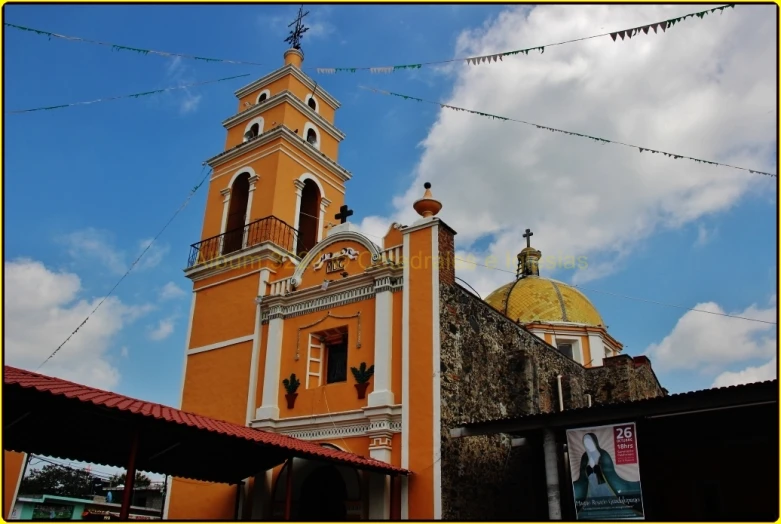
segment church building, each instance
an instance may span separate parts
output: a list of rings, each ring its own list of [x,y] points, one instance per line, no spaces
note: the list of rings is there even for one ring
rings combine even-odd
[[[539,253],[529,242],[520,254],[518,277],[482,300],[455,282],[455,232],[438,215],[444,204],[435,199],[436,188],[426,184],[414,206],[420,217],[412,224],[391,224],[382,240],[367,238],[348,221],[353,212],[345,204],[346,185],[353,175],[338,163],[339,145],[346,135],[334,124],[339,102],[302,71],[303,52],[295,47],[284,53],[284,66],[236,91],[237,113],[222,122],[227,131],[225,150],[207,161],[212,170],[200,241],[192,245],[185,274],[194,284],[184,359],[181,409],[310,441],[387,462],[411,471],[411,476],[393,479],[298,459],[245,480],[243,488],[174,478],[168,488],[164,517],[174,519],[233,519],[238,506],[243,519],[282,519],[286,485],[293,487],[291,518],[328,520],[513,518],[506,497],[518,499],[518,461],[537,459],[520,457],[508,438],[451,439],[450,429],[465,421],[554,411],[600,403],[640,399],[664,394],[646,358],[624,356],[594,306],[577,289],[539,275]]]

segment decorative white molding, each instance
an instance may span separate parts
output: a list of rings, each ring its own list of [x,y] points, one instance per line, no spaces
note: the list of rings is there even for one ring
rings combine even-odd
[[[256,412],[256,419],[262,419],[266,418],[275,419],[279,417],[278,398],[279,394],[282,345],[283,341],[283,319],[275,316],[273,309],[269,323],[266,347],[266,359],[264,371],[264,379],[262,395],[262,403]]]
[[[298,98],[290,90],[285,90],[259,104],[253,105],[228,118],[223,121],[223,126],[227,129],[240,125],[250,119],[273,108],[286,103],[294,108],[305,118],[310,118],[316,122],[320,127],[338,142],[340,142],[345,138],[345,134],[330,122],[314,111],[303,101]]]
[[[260,321],[261,311],[261,304],[256,302],[256,312],[254,322],[253,344],[252,351],[249,374],[248,396],[246,414],[246,424],[249,424],[255,412],[259,359],[261,340],[261,325]],[[263,296],[269,277],[271,272],[267,269],[259,271],[258,286],[258,296]]]
[[[223,163],[213,171],[212,175],[209,179],[210,183],[225,176],[237,166],[250,163],[281,153],[298,164],[302,171],[319,172],[323,180],[330,187],[341,194],[345,193],[344,185],[345,175],[350,179],[351,174],[336,163],[326,165],[317,161],[312,152],[316,152],[315,148],[309,148],[305,151],[298,145],[285,141],[278,141],[276,144],[237,156]],[[335,174],[333,165],[338,169],[339,173]],[[331,160],[325,157],[324,163]]]
[[[331,283],[327,290],[323,291],[319,285],[285,294],[274,295],[264,297],[263,304],[264,309],[261,315],[261,323],[267,323],[270,317],[270,307],[279,307],[280,315],[284,318],[290,318],[319,311],[336,308],[345,305],[369,299],[375,296],[376,290],[375,278],[385,272],[389,276],[388,281],[390,285],[389,290],[394,293],[403,289],[402,272],[401,268],[390,268],[386,267],[370,271]]]
[[[264,131],[264,118],[261,116],[254,118],[248,122],[245,127],[244,133],[245,137],[243,139],[244,143],[249,140],[246,136],[246,134],[254,124],[258,124],[259,129],[258,130],[257,136],[261,135]]]
[[[264,89],[257,95],[256,100],[256,104],[264,103],[269,99],[271,98],[271,94],[269,89]],[[264,94],[266,94],[266,99],[262,101],[261,102],[260,97]]]
[[[229,210],[229,206],[231,190],[230,186],[219,191],[223,197],[223,210],[221,219],[221,223],[220,234],[224,234],[227,226],[227,219]]]
[[[345,232],[339,232],[335,234],[330,233],[324,240],[319,243],[302,259],[293,276],[293,284],[296,288],[301,285],[301,280],[303,273],[317,256],[321,252],[333,244],[342,241],[352,241],[364,246],[369,252],[371,256],[379,255],[379,248],[370,240],[362,234],[354,231],[349,231]]]
[[[186,376],[188,356],[189,346],[191,338],[193,321],[196,302],[197,294],[193,291],[192,295],[190,312],[184,350],[180,394],[179,409],[182,409]]]
[[[392,389],[392,343],[393,333],[392,329],[393,315],[391,284],[391,277],[387,274],[375,277],[375,302],[374,365],[375,372],[374,377],[374,389],[368,396],[368,406],[377,406],[393,404],[395,399]]]
[[[191,349],[187,352],[188,356],[194,354],[201,353],[235,345],[241,343],[245,342],[252,341],[255,335],[248,335],[246,336],[239,337],[232,339],[223,341],[212,344]]]
[[[194,281],[202,280],[224,272],[233,270],[242,267],[242,264],[252,264],[267,261],[281,265],[286,258],[295,265],[299,264],[296,258],[270,241],[265,241],[251,247],[234,252],[227,256],[221,256],[185,269],[184,275]]]
[[[268,419],[251,421],[250,427],[261,429],[305,440],[324,440],[336,438],[363,436],[370,436],[378,433],[378,428],[382,427],[382,431],[391,434],[401,432],[401,406],[387,406],[382,420],[377,420],[378,415],[374,414],[370,415],[367,409],[349,411],[337,413],[299,417]]]
[[[315,104],[315,108],[312,110],[316,113],[319,114],[320,104],[319,100],[315,97],[313,93],[309,92],[304,98],[304,103],[311,109],[313,109],[309,105],[309,101],[310,99],[314,100]]]
[[[318,232],[318,242],[322,241],[323,233],[327,226],[326,222],[325,217],[326,210],[331,203],[331,201],[321,194],[320,209],[320,214]]]
[[[273,82],[289,74],[313,91],[317,88],[318,94],[330,105],[335,109],[340,108],[340,103],[332,96],[325,91],[313,80],[305,74],[299,68],[292,65],[286,65],[247,85],[235,91],[235,97],[242,98],[253,91]]]
[[[310,122],[306,122],[304,125],[302,136],[303,139],[312,145],[319,151],[321,147],[321,140],[320,133],[318,129],[315,125]],[[311,129],[314,133],[317,140],[313,143],[308,141],[308,133]]]
[[[229,161],[240,157],[249,152],[261,148],[271,142],[280,138],[284,138],[309,158],[316,160],[319,164],[343,181],[349,180],[353,175],[333,160],[318,150],[284,125],[278,125],[251,141],[241,143],[234,147],[205,160],[207,164],[214,169]]]

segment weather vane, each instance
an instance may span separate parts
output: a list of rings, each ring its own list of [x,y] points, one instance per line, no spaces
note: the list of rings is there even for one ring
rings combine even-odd
[[[300,50],[301,48],[301,42],[303,35],[309,28],[304,26],[302,22],[303,18],[310,13],[308,11],[303,13],[303,4],[299,10],[297,18],[287,26],[289,27],[295,25],[294,29],[291,30],[289,35],[285,40],[285,42],[289,43],[292,48]]]

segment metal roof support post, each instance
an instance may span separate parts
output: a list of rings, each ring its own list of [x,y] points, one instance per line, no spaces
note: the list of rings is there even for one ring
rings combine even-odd
[[[120,520],[128,520],[133,494],[136,472],[136,464],[139,441],[139,432],[136,427],[133,432],[132,442],[127,464],[125,484],[120,515]]]
[[[288,469],[286,483],[286,493],[285,506],[284,521],[291,521],[292,492],[292,486],[293,464],[294,458],[290,457],[288,460],[287,469]]]
[[[389,501],[389,520],[396,520],[394,497],[395,493],[395,487],[396,475],[390,475]]]
[[[560,488],[558,470],[557,449],[554,431],[547,428],[543,430],[543,443],[545,467],[545,473],[547,488],[549,520],[561,520],[561,505]]]

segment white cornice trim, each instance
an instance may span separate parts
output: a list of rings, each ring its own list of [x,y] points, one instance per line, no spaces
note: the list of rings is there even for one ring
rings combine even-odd
[[[195,354],[231,346],[245,342],[253,341],[254,337],[254,334],[245,336],[239,337],[232,339],[219,342],[208,345],[190,349],[187,353],[188,356]]]
[[[297,265],[299,260],[291,254],[285,251],[268,240],[257,245],[234,252],[230,256],[222,258],[218,258],[184,269],[184,275],[194,281],[202,280],[240,267],[239,264],[232,268],[232,264],[242,258],[251,257],[257,257],[258,263],[266,260],[279,264],[288,259],[292,262]]]
[[[385,406],[383,413],[375,413],[376,408],[367,408],[330,414],[277,419],[255,420],[250,423],[250,427],[285,435],[305,440],[320,440],[344,437],[367,436],[377,432],[396,433],[401,433],[401,405]]]
[[[263,87],[281,78],[287,74],[291,75],[313,91],[317,88],[317,94],[335,110],[341,107],[340,103],[331,95],[312,79],[305,74],[297,67],[291,65],[287,65],[275,71],[274,71],[259,79],[235,91],[235,96],[240,99],[255,90]]]
[[[261,323],[267,323],[272,309],[283,318],[290,318],[310,313],[339,307],[344,305],[369,299],[375,296],[377,287],[385,284],[381,277],[388,277],[393,280],[390,286],[390,292],[400,291],[403,285],[401,268],[383,267],[331,283],[325,292],[319,285],[296,291],[286,295],[275,295],[263,297],[261,318]]]
[[[298,149],[317,161],[324,167],[336,175],[343,181],[349,180],[352,176],[350,172],[318,150],[284,125],[279,125],[258,136],[206,160],[207,164],[214,169],[228,161],[254,150],[278,138],[286,138],[288,142],[295,145]]]
[[[262,150],[259,154],[246,155],[222,165],[219,169],[214,171],[213,175],[210,179],[210,183],[219,178],[227,175],[233,172],[239,166],[249,165],[258,160],[278,152],[281,152],[286,155],[304,168],[304,171],[315,172],[319,174],[326,183],[331,187],[342,194],[346,193],[341,176],[334,175],[332,170],[321,170],[313,163],[308,161],[312,158],[305,154],[301,154],[301,151],[295,151],[293,147],[287,145],[287,142],[280,142],[275,146]]]
[[[285,102],[289,103],[297,109],[304,116],[312,119],[321,128],[338,141],[344,140],[345,134],[299,99],[294,94],[287,89],[260,103],[253,105],[237,114],[228,118],[221,124],[227,129],[240,124],[245,121]]]

